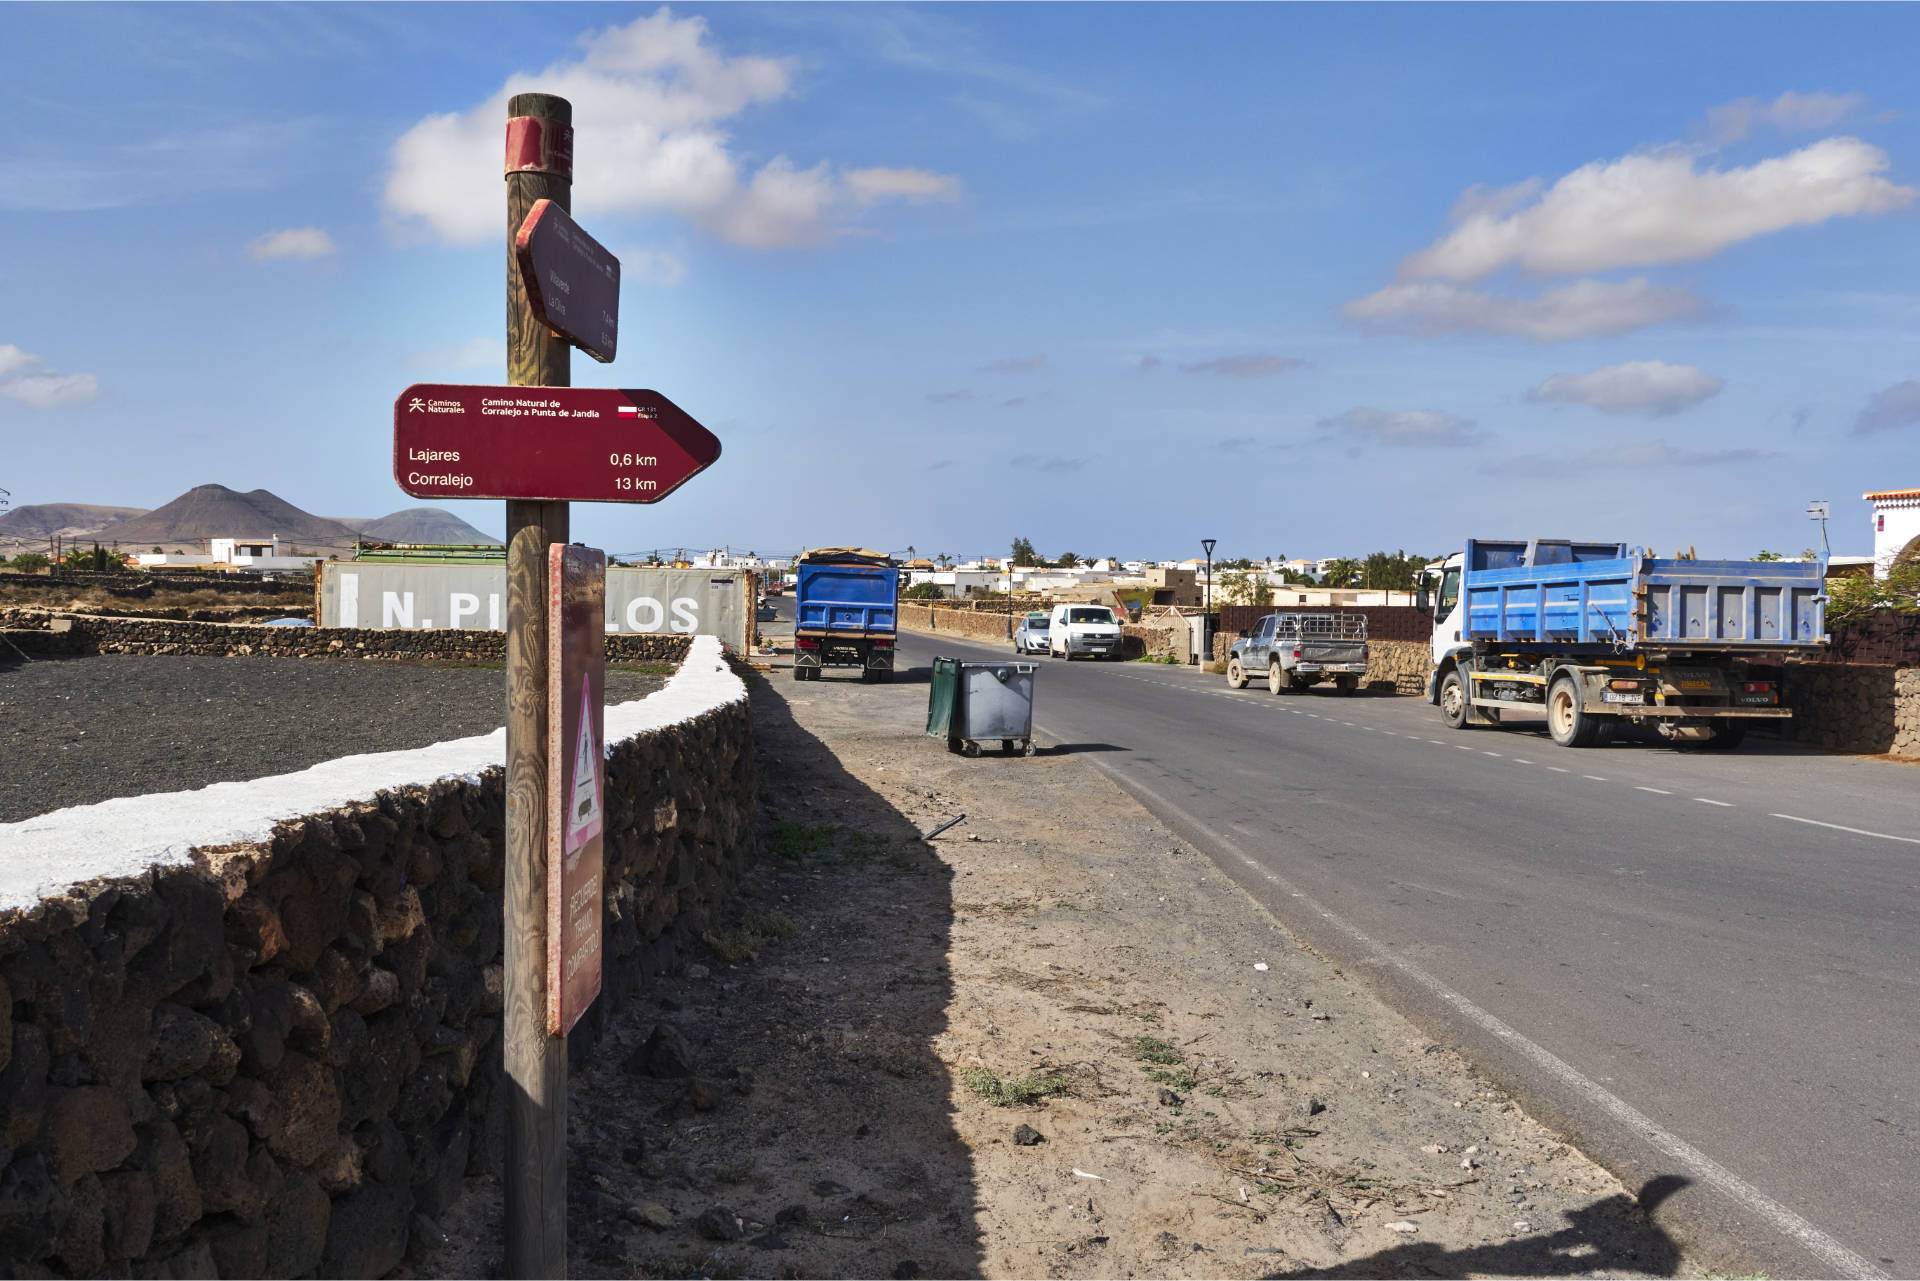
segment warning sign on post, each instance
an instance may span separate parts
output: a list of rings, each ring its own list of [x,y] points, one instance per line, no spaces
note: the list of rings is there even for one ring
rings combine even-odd
[[[565,1037],[600,992],[602,971],[604,755],[604,656],[605,554],[598,550],[552,543],[549,548],[548,721],[548,940],[547,1023],[549,1035]]]

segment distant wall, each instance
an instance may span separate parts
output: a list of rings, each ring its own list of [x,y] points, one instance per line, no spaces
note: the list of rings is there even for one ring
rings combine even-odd
[[[504,1091],[501,1086],[503,783],[499,735],[330,763],[299,774],[109,803],[0,826],[0,963],[0,1275],[380,1276],[400,1266],[419,1215],[441,1215],[469,1172],[498,1172],[504,1160]],[[745,689],[704,637],[665,690],[608,710],[604,993],[574,1033],[572,1052],[587,1049],[642,977],[670,963],[676,938],[699,932],[752,856],[757,775]]]
[[[480,630],[322,629],[78,615],[49,615],[48,627],[5,631],[7,639],[30,656],[68,654],[121,654],[338,658],[389,661],[505,662],[505,633]],[[692,638],[687,635],[607,635],[606,658],[620,662],[678,662],[685,656]],[[17,614],[8,619],[10,628],[20,628],[23,618]],[[12,654],[0,645],[0,660]]]
[[[325,563],[317,592],[317,621],[325,628],[392,628],[434,631],[499,631],[504,627],[506,580],[505,562],[471,565],[361,561]],[[608,631],[624,635],[715,635],[737,654],[747,654],[752,644],[757,576],[750,571],[731,569],[687,569],[611,566],[605,572]]]

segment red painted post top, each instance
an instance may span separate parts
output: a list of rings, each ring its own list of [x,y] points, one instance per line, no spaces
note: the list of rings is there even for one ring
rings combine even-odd
[[[395,401],[393,471],[397,486],[411,496],[433,498],[487,498],[556,501],[651,503],[660,500],[719,459],[722,443],[708,430],[658,392],[641,389],[414,384]]]
[[[509,118],[506,129],[505,173],[526,172],[543,172],[556,174],[571,182],[573,157],[573,130],[571,125],[540,117],[522,116]]]

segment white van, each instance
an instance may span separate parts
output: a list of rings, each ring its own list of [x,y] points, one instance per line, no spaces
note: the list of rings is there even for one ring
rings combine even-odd
[[[1051,615],[1048,640],[1049,654],[1069,659],[1086,656],[1120,659],[1123,647],[1121,626],[1110,607],[1080,603],[1056,604]]]

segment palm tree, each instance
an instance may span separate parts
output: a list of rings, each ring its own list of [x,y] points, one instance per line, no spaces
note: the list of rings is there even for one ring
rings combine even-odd
[[[1350,587],[1361,571],[1361,564],[1354,559],[1342,557],[1330,562],[1324,576],[1324,581],[1327,586],[1338,588]]]

